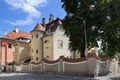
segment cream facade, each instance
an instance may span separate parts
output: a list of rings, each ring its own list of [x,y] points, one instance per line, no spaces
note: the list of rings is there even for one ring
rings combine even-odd
[[[46,25],[44,21],[43,24],[38,23],[30,33],[31,34],[31,38],[29,43],[23,42],[18,41],[14,43],[15,50],[14,53],[14,60],[19,62],[20,61],[24,61],[28,59],[29,57],[31,58],[31,62],[35,62],[36,63],[40,62],[43,58],[50,60],[55,60],[59,58],[61,56],[63,56],[67,58],[71,58],[72,56],[72,54],[70,50],[69,49],[69,39],[65,34],[64,36],[65,31],[62,27],[62,23],[60,19],[56,18],[58,19],[54,20],[50,19],[50,22],[47,24]]]
[[[50,22],[43,27],[43,25],[39,23],[35,26],[35,27],[31,32],[32,39],[31,40],[31,54],[32,60],[30,61],[35,62],[40,62],[42,58],[43,59],[44,58],[50,60],[55,60],[59,58],[60,56],[64,56],[68,58],[72,57],[71,56],[71,53],[69,49],[68,50],[69,46],[69,38],[64,35],[65,31],[64,29],[63,31],[62,24],[61,20],[57,18],[57,19]]]
[[[42,58],[42,39],[41,38],[43,35],[44,34],[43,31],[39,30],[33,30],[31,33],[32,37],[31,42],[31,54],[32,62],[40,62]]]
[[[68,49],[69,45],[69,38],[64,35],[64,31],[65,32],[60,24],[59,26],[58,24],[56,31],[53,33],[42,38],[43,40],[43,52],[44,58],[51,60],[55,60],[59,58],[59,56],[64,56],[70,58],[71,54],[70,50]]]

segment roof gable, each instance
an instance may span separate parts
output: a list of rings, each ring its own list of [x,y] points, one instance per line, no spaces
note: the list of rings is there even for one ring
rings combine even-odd
[[[58,25],[62,25],[62,23],[60,19],[58,17],[57,19],[51,22],[46,25],[46,35],[49,34],[50,34],[56,31],[56,30],[58,26]]]

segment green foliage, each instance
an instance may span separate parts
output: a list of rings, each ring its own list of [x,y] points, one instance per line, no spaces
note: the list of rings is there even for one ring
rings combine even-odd
[[[79,19],[79,17],[81,17],[85,20],[86,24],[87,38],[87,42],[88,48],[95,47],[93,46],[98,46],[97,41],[99,40],[103,41],[102,42],[101,46],[103,53],[107,53],[110,57],[114,57],[114,55],[118,52],[120,52],[120,4],[120,0],[61,0],[63,3],[62,7],[64,8],[67,14],[72,13],[78,17],[73,16],[75,17],[70,18],[66,15],[65,19],[63,21],[63,28],[67,31],[65,32],[70,38],[70,49],[73,51],[77,51],[75,50],[81,51],[85,51],[85,44],[84,29],[83,20]],[[92,10],[90,10],[90,5],[95,5],[95,8]],[[92,28],[94,25],[95,29],[93,31]]]
[[[102,50],[98,50],[98,56],[101,57],[108,55],[106,54],[108,53],[104,53]]]

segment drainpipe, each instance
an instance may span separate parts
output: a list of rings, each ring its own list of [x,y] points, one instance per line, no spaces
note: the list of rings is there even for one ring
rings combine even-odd
[[[7,60],[7,45],[5,45],[5,67],[4,71],[6,72]]]

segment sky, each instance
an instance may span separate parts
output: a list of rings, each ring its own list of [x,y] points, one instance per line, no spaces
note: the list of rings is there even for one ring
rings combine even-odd
[[[65,17],[66,13],[62,7],[61,7],[62,5],[61,0],[0,0],[0,11],[1,9],[0,14],[0,37],[4,35],[4,30],[7,30],[7,34],[8,33],[14,30],[16,26],[18,27],[20,31],[29,32],[34,28],[37,23],[42,23],[42,19],[43,17],[46,18],[46,23],[48,23],[49,19],[49,15],[52,14],[54,15],[54,19],[56,19],[58,17],[62,19]]]

